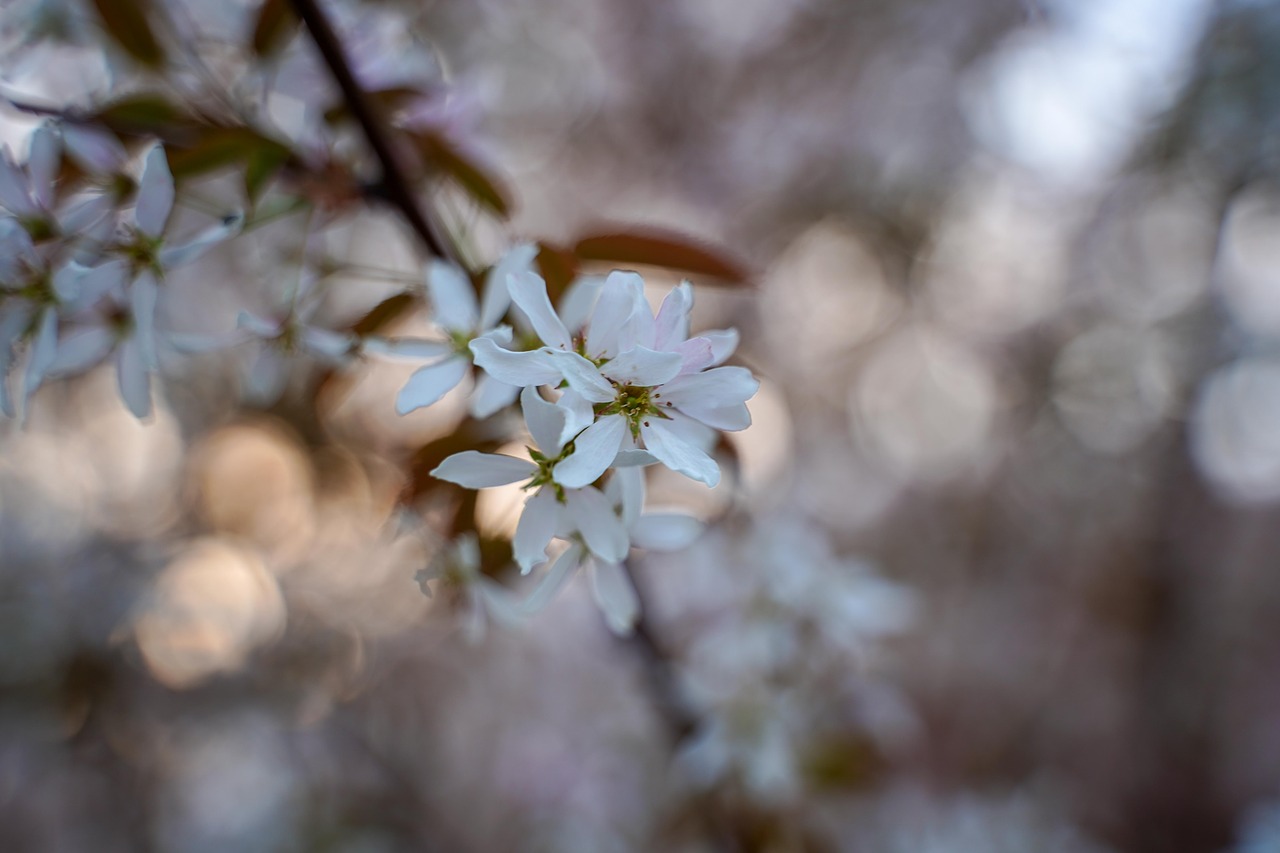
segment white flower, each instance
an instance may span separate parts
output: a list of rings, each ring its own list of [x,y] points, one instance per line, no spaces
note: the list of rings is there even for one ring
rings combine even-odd
[[[505,281],[509,274],[529,268],[538,250],[533,245],[520,245],[511,250],[488,273],[480,305],[469,280],[461,269],[445,261],[432,261],[426,276],[427,290],[436,321],[449,336],[449,340],[440,342],[410,339],[366,342],[367,349],[384,355],[438,358],[413,373],[397,397],[396,411],[403,415],[436,402],[457,385],[467,373],[473,359],[468,344],[475,338],[487,338],[507,345],[512,341],[511,329],[497,325],[507,311],[510,301]],[[470,402],[471,415],[480,418],[486,417],[512,403],[519,392],[519,385],[504,382],[486,374],[480,380]]]
[[[167,270],[192,262],[219,243],[237,234],[244,220],[240,213],[230,214],[184,243],[174,245],[167,241],[165,232],[175,200],[175,188],[163,146],[158,144],[148,153],[140,180],[132,220],[108,251],[115,256],[98,267],[98,275],[107,278],[106,288],[128,293],[144,361],[150,370],[156,368],[156,357],[152,340],[160,285]]]
[[[0,219],[0,410],[12,418],[18,411],[10,386],[10,375],[16,364],[20,346],[26,342],[26,362],[18,400],[22,401],[21,411],[25,414],[26,402],[43,381],[57,355],[60,312],[76,297],[78,282],[71,266],[53,271],[35,248],[27,231],[10,219]]]
[[[620,560],[611,560],[590,552],[575,541],[554,563],[524,605],[526,611],[533,612],[545,606],[564,585],[578,567],[586,573],[594,601],[601,610],[610,629],[621,636],[629,633],[639,615],[639,598]],[[615,472],[605,490],[612,511],[618,513],[627,532],[631,545],[659,551],[672,551],[687,547],[702,531],[702,524],[691,516],[679,513],[642,513],[645,491],[643,472],[637,468],[625,468]]]
[[[627,532],[603,493],[593,487],[569,487],[563,481],[562,469],[568,469],[577,483],[587,476],[590,483],[603,474],[615,456],[620,436],[597,435],[566,444],[562,441],[564,414],[558,406],[542,399],[535,387],[527,385],[521,395],[522,408],[531,435],[538,449],[530,448],[530,461],[506,455],[466,451],[450,456],[431,472],[432,476],[469,488],[489,488],[526,480],[525,490],[535,490],[526,501],[513,541],[515,558],[524,573],[546,560],[546,549],[554,537],[580,539],[591,552],[613,562],[621,561],[630,547]]]
[[[500,584],[482,573],[479,546],[474,532],[461,535],[451,546],[436,555],[429,566],[416,572],[415,579],[424,595],[434,598],[431,586],[442,587],[460,598],[464,609],[463,633],[466,640],[473,643],[483,640],[487,622],[491,621],[504,627],[516,627],[525,617],[508,591]]]
[[[278,400],[285,390],[292,361],[301,355],[334,365],[342,365],[352,356],[357,346],[356,338],[351,334],[313,325],[311,319],[321,304],[313,289],[314,277],[305,272],[285,309],[268,316],[242,311],[238,319],[238,334],[227,339],[224,343],[259,342],[259,349],[245,373],[245,391],[248,398],[259,404],[270,404]]]
[[[634,273],[614,272],[604,281],[584,335],[575,338],[550,303],[544,281],[531,271],[508,279],[513,302],[526,314],[545,347],[534,353],[512,353],[501,348],[496,341],[474,341],[472,347],[476,362],[491,375],[513,384],[548,384],[556,381],[556,372],[570,388],[561,401],[569,412],[568,424],[588,431],[629,432],[633,442],[643,441],[645,451],[670,468],[714,487],[721,476],[717,464],[701,447],[707,443],[707,428],[737,430],[751,424],[745,402],[758,390],[758,383],[744,367],[714,367],[730,355],[736,343],[736,332],[724,331],[688,339],[688,314],[692,303],[691,288],[685,283],[671,292],[655,318],[643,294],[643,280]]]

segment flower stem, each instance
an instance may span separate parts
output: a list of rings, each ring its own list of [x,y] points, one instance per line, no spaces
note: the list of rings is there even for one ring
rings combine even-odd
[[[358,122],[382,170],[382,186],[387,200],[397,208],[430,253],[446,260],[457,260],[419,205],[409,188],[410,183],[395,153],[385,126],[355,77],[330,22],[316,0],[289,0],[291,6],[307,28],[324,61],[338,84],[346,104]]]

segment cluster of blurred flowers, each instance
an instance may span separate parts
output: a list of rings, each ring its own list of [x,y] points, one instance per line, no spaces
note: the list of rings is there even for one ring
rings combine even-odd
[[[243,217],[234,212],[185,241],[173,241],[166,232],[176,195],[163,146],[152,147],[136,183],[127,173],[128,154],[116,138],[95,127],[45,123],[32,134],[27,162],[18,164],[6,147],[0,156],[0,268],[0,406],[8,416],[24,415],[29,399],[47,377],[79,374],[114,354],[122,398],[134,414],[144,418],[151,410],[149,375],[158,368],[157,344],[179,345],[155,327],[166,272],[191,261],[238,231]],[[60,195],[57,178],[66,155],[90,176],[86,191]],[[134,194],[131,214],[124,203]]]

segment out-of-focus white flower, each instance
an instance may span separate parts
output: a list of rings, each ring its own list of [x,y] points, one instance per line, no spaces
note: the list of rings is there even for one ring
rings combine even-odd
[[[479,305],[470,280],[461,269],[446,261],[433,261],[427,269],[426,282],[428,297],[436,322],[448,336],[447,341],[431,341],[416,339],[368,340],[366,350],[377,354],[436,359],[413,373],[397,397],[395,410],[403,415],[436,402],[458,385],[469,369],[472,359],[469,345],[473,339],[483,338],[510,345],[512,337],[509,327],[497,326],[511,304],[505,281],[509,275],[528,270],[536,254],[536,247],[524,243],[509,251],[488,273]],[[470,412],[477,418],[486,417],[514,402],[521,386],[504,382],[486,373],[481,378],[470,402]]]
[[[22,401],[21,411],[25,414],[26,402],[40,385],[57,357],[60,312],[77,296],[78,284],[74,271],[69,266],[53,271],[32,243],[29,233],[13,219],[0,219],[0,410],[12,418],[18,411],[9,381],[21,346],[25,341],[26,363],[18,399]]]
[[[562,441],[564,415],[558,406],[542,399],[535,387],[527,386],[521,394],[522,409],[536,448],[529,448],[530,461],[506,455],[466,451],[449,456],[431,472],[432,476],[472,489],[495,487],[526,480],[525,490],[535,490],[526,501],[513,541],[515,559],[525,573],[546,560],[546,549],[554,537],[579,538],[592,553],[614,563],[623,560],[630,546],[626,530],[603,493],[593,487],[567,487],[560,481],[559,468],[575,457],[587,460],[574,467],[574,471],[595,470],[591,482],[604,473],[616,454],[617,438],[596,436],[566,444]]]
[[[620,561],[610,561],[574,542],[556,561],[524,604],[526,611],[535,612],[545,606],[564,585],[579,567],[586,573],[594,601],[605,616],[607,625],[617,634],[624,635],[630,631],[639,615],[639,598]],[[691,516],[680,513],[642,513],[645,498],[644,477],[641,468],[622,468],[614,473],[604,491],[611,507],[621,518],[631,545],[657,551],[674,551],[688,546],[702,532],[702,524]]]
[[[244,384],[246,395],[258,404],[273,404],[284,392],[293,360],[302,356],[338,366],[348,363],[357,349],[357,340],[353,334],[313,325],[311,320],[320,306],[314,287],[314,278],[305,270],[302,278],[283,309],[268,316],[242,311],[238,319],[238,333],[210,346],[233,344],[248,341],[258,342],[259,350],[245,371]]]
[[[424,595],[434,598],[431,586],[444,587],[447,591],[460,597],[464,612],[462,626],[464,636],[468,642],[477,642],[484,638],[487,623],[491,621],[503,627],[514,627],[523,620],[523,614],[509,592],[500,584],[482,573],[479,546],[474,532],[462,535],[451,545],[436,555],[429,566],[416,573],[415,579]]]

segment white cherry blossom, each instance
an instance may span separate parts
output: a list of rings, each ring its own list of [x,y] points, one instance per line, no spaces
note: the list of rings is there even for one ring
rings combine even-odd
[[[431,472],[432,476],[469,488],[490,488],[527,480],[524,488],[533,492],[526,501],[513,541],[515,559],[525,573],[546,560],[546,550],[553,538],[579,538],[591,552],[615,563],[624,557],[629,547],[627,532],[603,493],[591,486],[571,487],[562,482],[562,470],[575,456],[579,460],[569,467],[575,483],[589,476],[591,483],[605,472],[616,452],[618,437],[606,434],[584,435],[566,445],[562,440],[563,415],[559,407],[543,399],[534,386],[526,386],[520,396],[525,419],[536,448],[529,448],[530,460],[505,455],[466,451],[450,456]]]
[[[432,362],[415,371],[397,397],[395,410],[402,415],[437,402],[460,382],[469,370],[473,357],[469,344],[476,339],[492,340],[496,344],[511,344],[511,329],[497,325],[508,309],[510,299],[505,283],[507,275],[529,268],[536,254],[536,247],[524,244],[512,249],[489,271],[479,304],[469,278],[459,267],[444,261],[432,261],[426,276],[427,293],[437,324],[449,335],[446,341],[407,339],[367,342],[366,350],[385,355],[435,358]],[[486,417],[514,402],[521,386],[485,373],[480,379],[469,405],[472,416]]]

